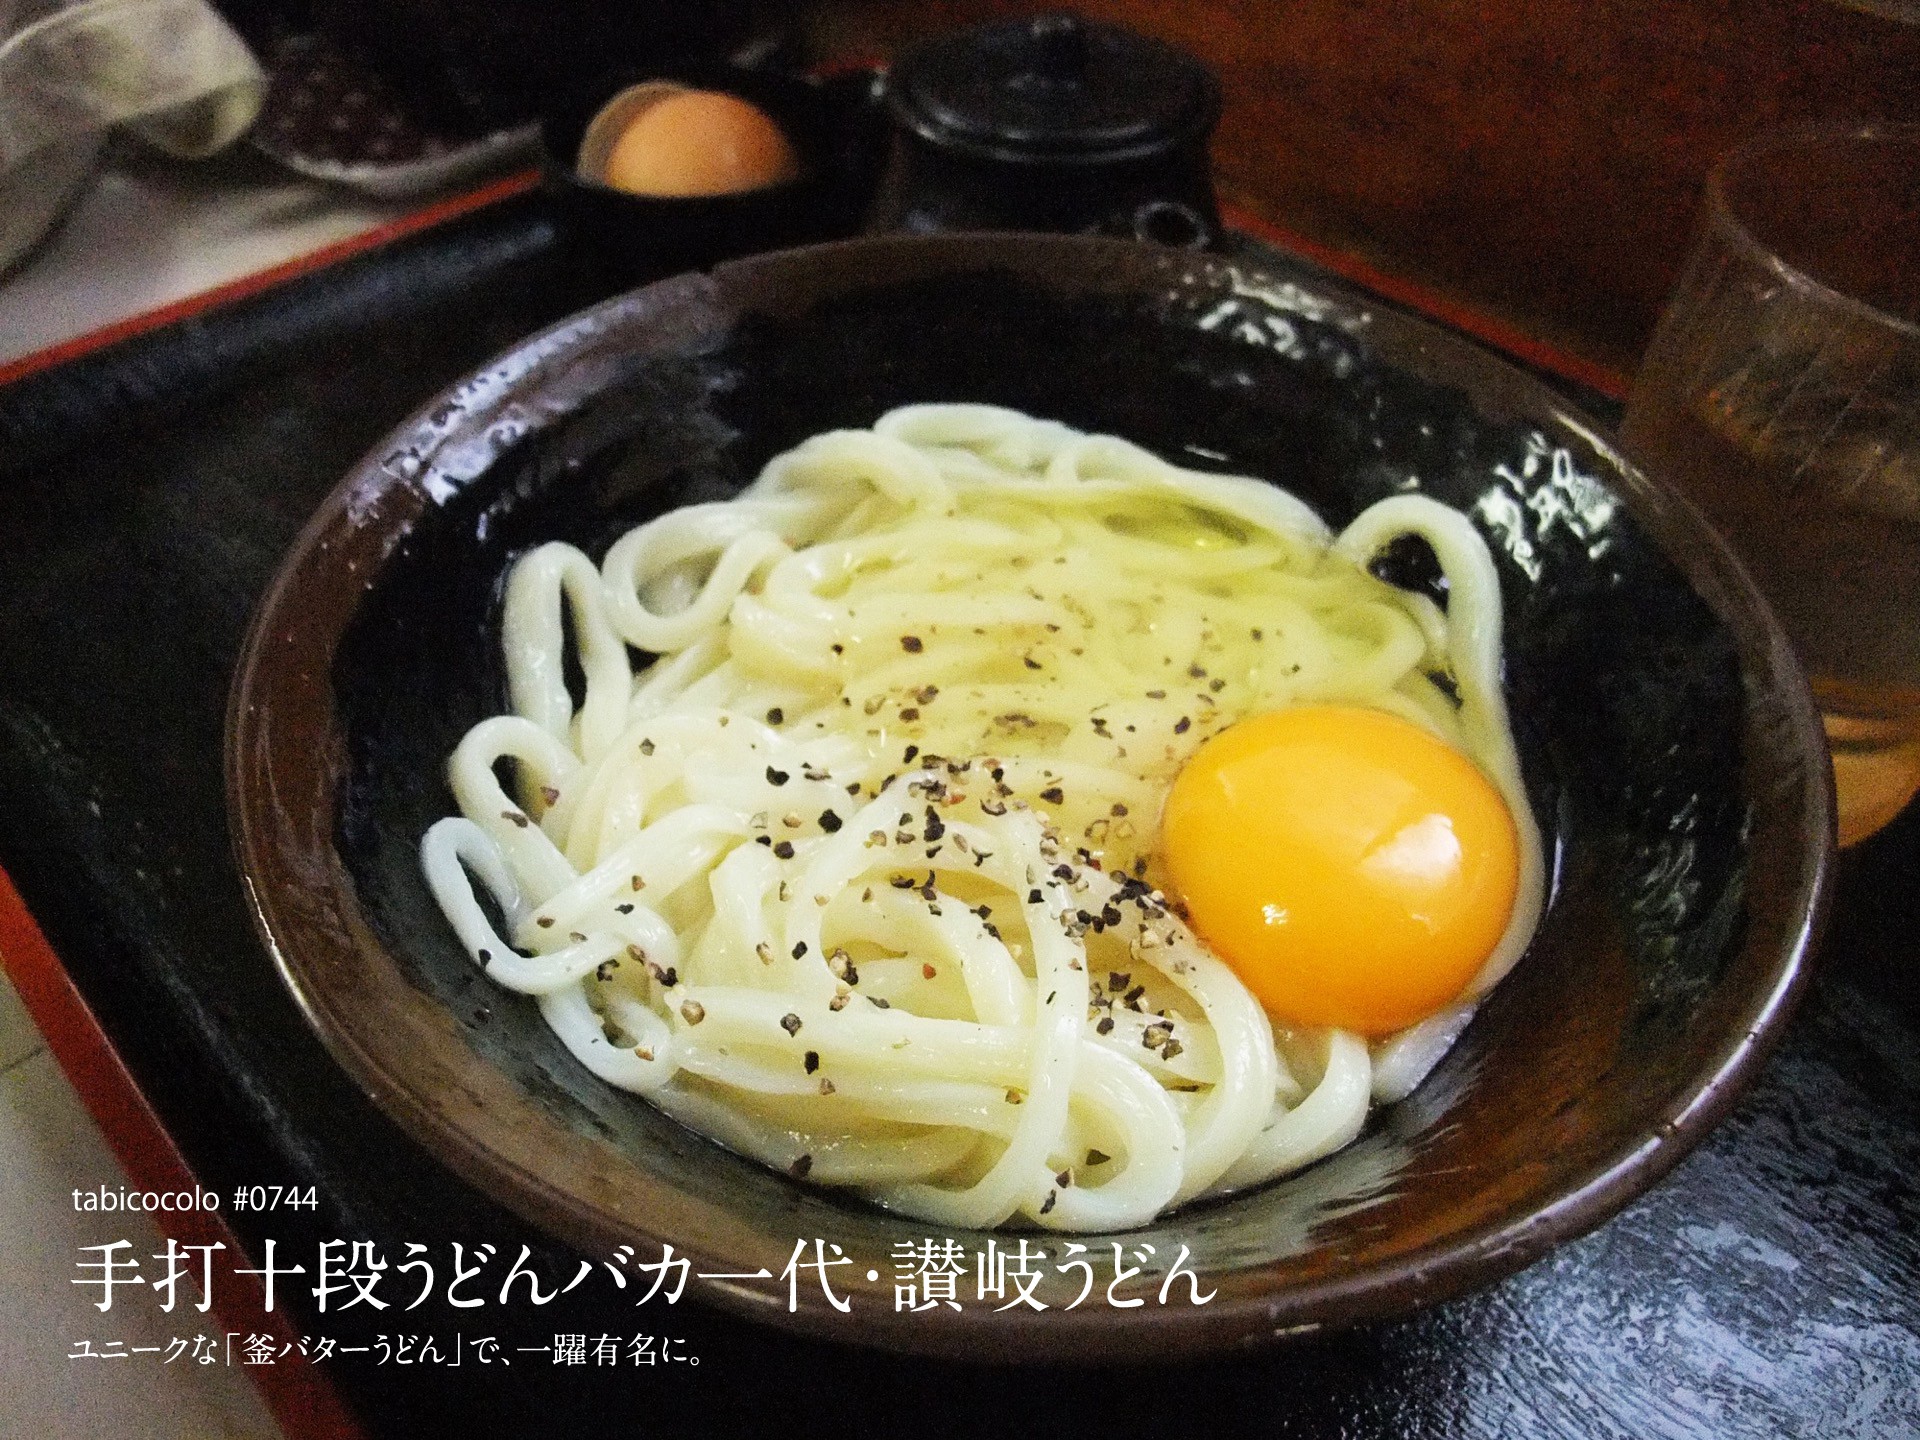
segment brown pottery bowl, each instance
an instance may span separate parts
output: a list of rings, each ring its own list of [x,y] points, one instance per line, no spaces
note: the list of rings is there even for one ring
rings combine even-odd
[[[818,1286],[747,1280],[695,1280],[690,1294],[777,1325],[904,1350],[1012,1361],[1175,1356],[1387,1316],[1488,1283],[1601,1222],[1670,1168],[1726,1110],[1777,1035],[1803,975],[1832,857],[1830,775],[1801,671],[1746,576],[1690,507],[1627,465],[1598,430],[1544,386],[1462,340],[1338,290],[1195,254],[1077,237],[874,238],[752,258],[620,296],[530,339],[428,402],[346,477],[307,527],[261,605],[235,681],[228,752],[232,825],[259,928],[273,959],[338,1062],[426,1149],[500,1201],[591,1255],[670,1244],[700,1272],[779,1277],[799,1237],[841,1245],[852,1311],[830,1309]],[[526,1000],[497,989],[468,962],[423,884],[416,849],[428,824],[453,810],[443,764],[468,726],[505,708],[497,626],[500,579],[518,551],[556,537],[598,554],[625,528],[673,506],[732,494],[772,455],[825,428],[866,425],[893,405],[938,399],[995,402],[1130,438],[1181,462],[1261,476],[1303,495],[1336,527],[1379,496],[1418,488],[1470,514],[1492,547],[1507,600],[1507,683],[1528,785],[1554,855],[1555,892],[1532,946],[1428,1082],[1331,1159],[1249,1195],[1193,1206],[1125,1237],[1077,1236],[1098,1256],[1152,1246],[1144,1286],[1185,1250],[1211,1302],[1062,1308],[1081,1284],[1075,1269],[1040,1287],[1051,1309],[893,1311],[893,1255],[930,1228],[774,1174],[707,1141],[582,1069]]]

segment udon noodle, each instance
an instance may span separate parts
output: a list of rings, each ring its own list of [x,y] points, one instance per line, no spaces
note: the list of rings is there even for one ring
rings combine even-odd
[[[676,509],[625,534],[597,567],[576,548],[548,543],[517,561],[506,588],[503,628],[512,713],[481,721],[459,744],[448,769],[461,815],[435,824],[423,841],[425,875],[466,950],[496,983],[529,996],[584,1066],[746,1156],[937,1224],[1099,1230],[1136,1226],[1185,1201],[1256,1185],[1334,1152],[1359,1134],[1370,1107],[1417,1085],[1526,944],[1541,905],[1542,865],[1500,694],[1500,594],[1486,547],[1461,514],[1416,494],[1382,500],[1335,537],[1304,503],[1261,481],[1184,470],[1124,441],[981,405],[924,405],[889,412],[869,430],[825,433],[780,456],[735,500]],[[1506,934],[1457,1005],[1387,1041],[1277,1025],[1162,893],[1154,846],[1159,803],[1184,759],[1232,720],[1310,700],[1370,705],[1413,721],[1472,756],[1509,804],[1521,835],[1521,889]],[[1446,608],[1370,575],[1368,561],[1404,534],[1430,544],[1448,585]],[[570,654],[585,685],[578,704],[567,683]]]

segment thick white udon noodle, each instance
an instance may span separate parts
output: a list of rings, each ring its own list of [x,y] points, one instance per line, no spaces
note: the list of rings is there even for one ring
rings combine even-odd
[[[1261,481],[1182,470],[1130,444],[984,405],[929,405],[891,411],[870,430],[826,433],[779,457],[735,500],[674,510],[619,539],[599,569],[569,545],[536,548],[511,571],[502,623],[513,712],[475,725],[449,762],[461,816],[433,825],[422,845],[426,878],[466,949],[496,983],[536,998],[547,1021],[585,1066],[743,1154],[937,1224],[990,1228],[1015,1218],[1070,1232],[1132,1227],[1190,1199],[1256,1185],[1340,1149],[1360,1132],[1371,1101],[1401,1098],[1424,1077],[1527,943],[1542,903],[1543,865],[1500,694],[1500,594],[1487,548],[1461,514],[1415,494],[1380,501],[1335,538],[1306,506]],[[1124,868],[1150,864],[1159,802],[1178,762],[1233,718],[1311,699],[1375,705],[1424,725],[1475,758],[1509,803],[1522,839],[1521,885],[1510,928],[1458,1005],[1386,1041],[1276,1026],[1238,979]],[[1377,581],[1363,567],[1383,546],[1410,533],[1429,542],[1449,582],[1447,609]],[[1226,686],[1192,680],[1227,632],[1248,636]],[[1170,505],[1197,523],[1171,539],[1127,522]],[[569,645],[586,680],[577,711],[565,683]],[[476,878],[505,920],[501,935],[476,896]],[[636,675],[628,647],[660,657]],[[911,740],[940,758],[902,760]]]

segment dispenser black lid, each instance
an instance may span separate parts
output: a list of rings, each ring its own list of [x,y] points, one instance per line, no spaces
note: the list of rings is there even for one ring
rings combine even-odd
[[[1145,157],[1207,133],[1219,115],[1219,89],[1211,73],[1192,56],[1154,39],[1067,13],[1049,13],[1011,23],[983,26],[943,36],[915,47],[895,64],[888,85],[889,104],[902,122],[935,145],[985,157],[1018,161],[1105,162]]]

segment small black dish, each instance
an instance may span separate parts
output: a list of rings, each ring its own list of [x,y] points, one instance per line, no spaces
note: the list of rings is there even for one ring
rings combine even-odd
[[[681,269],[698,268],[743,255],[852,234],[862,218],[884,135],[872,73],[858,70],[829,78],[799,77],[775,71],[728,67],[647,73],[626,67],[602,71],[570,92],[543,123],[548,185],[566,218],[606,264],[610,281],[633,285]],[[780,126],[800,157],[801,173],[790,181],[732,194],[690,197],[640,196],[582,177],[575,164],[593,118],[624,89],[652,81],[729,93],[756,105]]]

